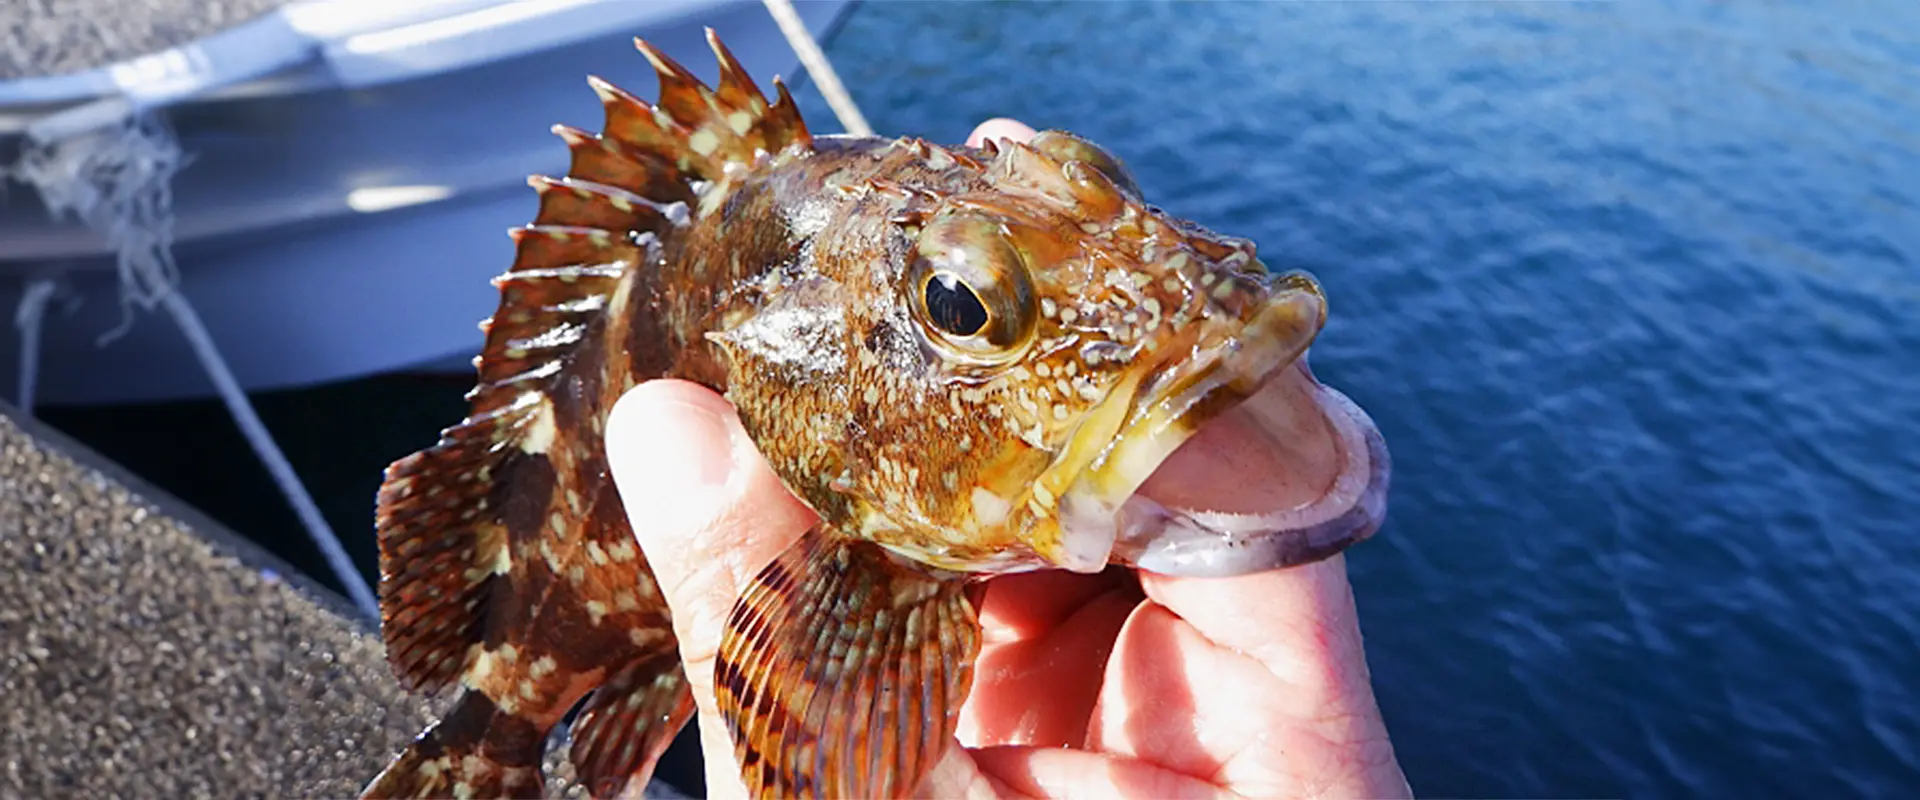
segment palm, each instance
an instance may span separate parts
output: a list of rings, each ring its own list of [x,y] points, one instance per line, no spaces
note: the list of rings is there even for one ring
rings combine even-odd
[[[1377,717],[1358,710],[1373,708],[1356,637],[1336,633],[1348,627],[1311,614],[1286,622],[1260,610],[1208,602],[1221,592],[1236,592],[1239,581],[1173,581],[1148,575],[1145,594],[1132,572],[1114,569],[1097,576],[1042,573],[994,580],[980,609],[986,638],[958,736],[989,788],[1053,796],[1065,789],[1100,795],[1192,795],[1225,789],[1241,795],[1298,797],[1356,793],[1377,796],[1406,791]],[[1296,607],[1299,599],[1339,616],[1352,608],[1343,581],[1327,581],[1344,567],[1335,563],[1307,569],[1334,575],[1299,574],[1304,595],[1271,597],[1275,605]],[[949,762],[933,777],[936,783],[968,782],[970,769]],[[1196,604],[1205,606],[1191,623],[1174,612]],[[1286,647],[1262,647],[1278,634],[1294,634]]]
[[[1086,746],[1089,720],[1102,694],[1104,673],[1119,630],[1143,598],[1137,581],[1126,571],[1113,569],[1096,576],[1051,572],[1018,575],[991,581],[979,610],[983,629],[982,651],[975,667],[974,689],[962,711],[959,739],[970,748],[1015,745],[1080,748]]]

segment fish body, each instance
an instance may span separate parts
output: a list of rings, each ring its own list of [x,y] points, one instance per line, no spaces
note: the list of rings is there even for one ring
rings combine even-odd
[[[594,797],[637,791],[692,710],[666,607],[608,474],[600,436],[613,401],[642,380],[675,376],[724,392],[777,475],[822,521],[754,579],[729,615],[714,680],[747,787],[758,796],[899,796],[913,791],[951,737],[980,641],[969,586],[994,575],[1053,568],[1092,572],[1115,562],[1178,575],[1232,575],[1322,559],[1373,533],[1382,520],[1389,462],[1378,432],[1357,407],[1313,380],[1303,356],[1327,317],[1321,288],[1305,274],[1270,275],[1248,241],[1215,234],[1148,206],[1120,161],[1083,139],[1051,130],[1027,143],[945,148],[916,139],[811,136],[782,86],[770,104],[710,32],[722,77],[713,89],[641,41],[662,82],[652,105],[595,78],[607,117],[601,134],[557,128],[574,155],[567,177],[532,179],[542,204],[500,286],[468,418],[433,446],[391,466],[379,496],[383,623],[390,659],[404,683],[424,692],[460,685],[462,698],[366,788],[366,796],[533,796],[544,791],[538,763],[547,734],[577,705],[570,756]],[[1229,479],[1247,483],[1233,503],[1193,503],[1196,490],[1158,468],[1195,459],[1181,445],[1210,438],[1242,452]],[[1282,499],[1249,472],[1291,459],[1325,462],[1323,479]]]

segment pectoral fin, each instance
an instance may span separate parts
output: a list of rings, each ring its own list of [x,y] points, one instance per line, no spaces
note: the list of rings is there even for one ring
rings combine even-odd
[[[979,645],[979,623],[963,582],[938,580],[898,563],[875,544],[845,539],[816,528],[756,576],[730,614],[715,667],[715,686],[720,708],[732,734],[746,787],[754,797],[902,797],[914,791],[952,740],[960,709],[968,694]]]

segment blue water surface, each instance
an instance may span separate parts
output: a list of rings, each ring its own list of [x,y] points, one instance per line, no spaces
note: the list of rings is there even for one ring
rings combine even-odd
[[[1352,570],[1380,700],[1414,790],[1425,796],[1920,797],[1920,349],[1920,3],[1746,1],[1738,3],[864,3],[827,47],[850,91],[879,130],[958,142],[977,122],[1000,114],[1087,134],[1126,158],[1154,202],[1216,229],[1256,239],[1270,266],[1313,270],[1330,292],[1334,316],[1314,353],[1315,372],[1371,410],[1397,458],[1391,519],[1380,537],[1352,552]],[[801,104],[818,129],[834,129],[826,104],[807,86]]]

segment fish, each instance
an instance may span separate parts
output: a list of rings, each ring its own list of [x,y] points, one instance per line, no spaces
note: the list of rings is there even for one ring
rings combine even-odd
[[[944,147],[920,138],[812,134],[780,80],[770,102],[709,28],[719,79],[711,87],[644,40],[634,40],[660,81],[652,104],[596,76],[587,79],[605,109],[601,132],[554,126],[572,156],[565,176],[530,178],[540,204],[532,223],[512,231],[517,251],[488,322],[467,417],[386,471],[376,502],[382,632],[390,665],[409,690],[459,692],[451,707],[366,786],[363,797],[540,797],[544,744],[571,713],[569,759],[592,797],[637,793],[693,710],[662,591],[635,539],[630,516],[610,479],[601,437],[614,401],[642,381],[677,377],[723,393],[785,487],[818,514],[818,524],[747,583],[725,621],[713,682],[743,782],[753,796],[898,797],[914,793],[953,736],[980,648],[979,588],[992,577],[1041,570],[1095,573],[1114,565],[1176,576],[1237,576],[1320,561],[1374,536],[1384,521],[1392,463],[1379,429],[1356,403],[1314,378],[1306,353],[1329,318],[1326,293],[1306,271],[1270,271],[1250,240],[1220,234],[1149,204],[1120,158],[1079,135],[1050,129],[1027,141]]]

